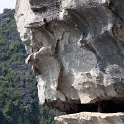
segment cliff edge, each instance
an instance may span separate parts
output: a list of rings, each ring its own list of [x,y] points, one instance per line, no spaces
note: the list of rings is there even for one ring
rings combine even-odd
[[[43,105],[45,104],[49,106],[65,112],[68,114],[83,112],[99,112],[101,118],[102,116],[107,116],[107,114],[100,114],[101,113],[113,113],[112,116],[118,116],[118,120],[124,114],[116,114],[116,112],[124,112],[124,43],[124,12],[124,1],[122,0],[116,1],[118,0],[46,0],[17,0],[16,8],[16,12],[15,16],[18,29],[21,38],[25,46],[28,56],[26,62],[32,64],[32,69],[36,76],[38,83],[38,95],[40,104]],[[100,117],[93,113],[90,118],[98,118]],[[76,123],[81,124],[86,123],[82,121],[76,121]],[[124,123],[123,118],[118,124]],[[105,122],[96,122],[97,123],[104,124]],[[80,114],[75,115],[77,119]],[[61,124],[69,123],[71,122],[63,122]],[[108,119],[112,117],[108,114]],[[113,123],[118,123],[116,121]],[[107,122],[108,124],[112,123]],[[89,123],[86,124],[90,124],[90,120]]]

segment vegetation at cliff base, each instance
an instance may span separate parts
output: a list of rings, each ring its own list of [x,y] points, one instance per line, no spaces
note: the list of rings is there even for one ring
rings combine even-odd
[[[17,31],[14,16],[14,10],[5,9],[3,13],[1,14],[0,15],[0,124],[54,124],[53,117],[54,119],[55,113],[55,112],[51,109],[46,106],[44,107],[39,106],[37,94],[37,83],[35,77],[32,73],[30,65],[26,65],[24,62],[27,55],[26,54],[24,47],[21,42],[19,37],[19,33]]]

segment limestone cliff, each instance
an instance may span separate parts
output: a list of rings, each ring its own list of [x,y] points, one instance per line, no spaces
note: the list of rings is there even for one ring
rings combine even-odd
[[[85,111],[96,111],[109,113],[110,112],[117,112],[124,111],[123,101],[124,99],[124,21],[123,23],[124,15],[124,1],[122,0],[116,1],[118,0],[46,0],[17,0],[16,8],[16,12],[15,16],[20,36],[22,40],[25,45],[26,50],[29,55],[25,62],[32,64],[32,68],[36,76],[38,83],[38,94],[39,100],[42,105],[46,104],[49,106],[56,108],[61,111],[64,111],[68,113],[73,113]],[[110,109],[110,111],[105,107],[109,105],[113,106],[116,110]],[[117,106],[121,106],[120,108]],[[67,122],[68,124],[71,122]]]

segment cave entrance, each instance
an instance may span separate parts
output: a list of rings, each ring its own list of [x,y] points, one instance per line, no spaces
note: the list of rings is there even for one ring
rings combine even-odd
[[[73,114],[83,112],[92,112],[107,113],[111,113],[124,112],[124,102],[123,98],[121,99],[105,100],[94,102],[96,103],[86,104],[80,104],[80,101],[70,101],[62,102],[59,100],[57,100],[53,102],[54,101],[50,102],[46,102],[48,106],[51,106],[49,107],[55,108],[61,112],[65,112],[67,114]]]
[[[124,100],[103,100],[105,101],[101,101],[91,104],[79,104],[77,105],[78,111],[79,112],[94,112],[107,113],[111,113],[124,112]]]

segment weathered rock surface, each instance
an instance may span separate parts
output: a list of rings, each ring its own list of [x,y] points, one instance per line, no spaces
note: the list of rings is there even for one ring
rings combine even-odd
[[[100,101],[117,99],[122,101],[124,98],[124,21],[123,23],[124,15],[124,1],[122,0],[116,1],[118,0],[46,0],[17,0],[16,11],[15,17],[17,22],[18,29],[21,38],[29,55],[25,62],[32,64],[32,68],[35,74],[38,81],[38,92],[39,100],[42,105],[45,104],[58,109],[61,111],[65,111],[68,113],[78,112],[78,104],[88,104],[95,103]]]
[[[56,117],[55,116],[56,124],[124,124],[124,114],[122,113],[111,114],[95,113],[86,112],[82,112],[82,113],[75,114],[71,114],[67,116],[67,115]]]

